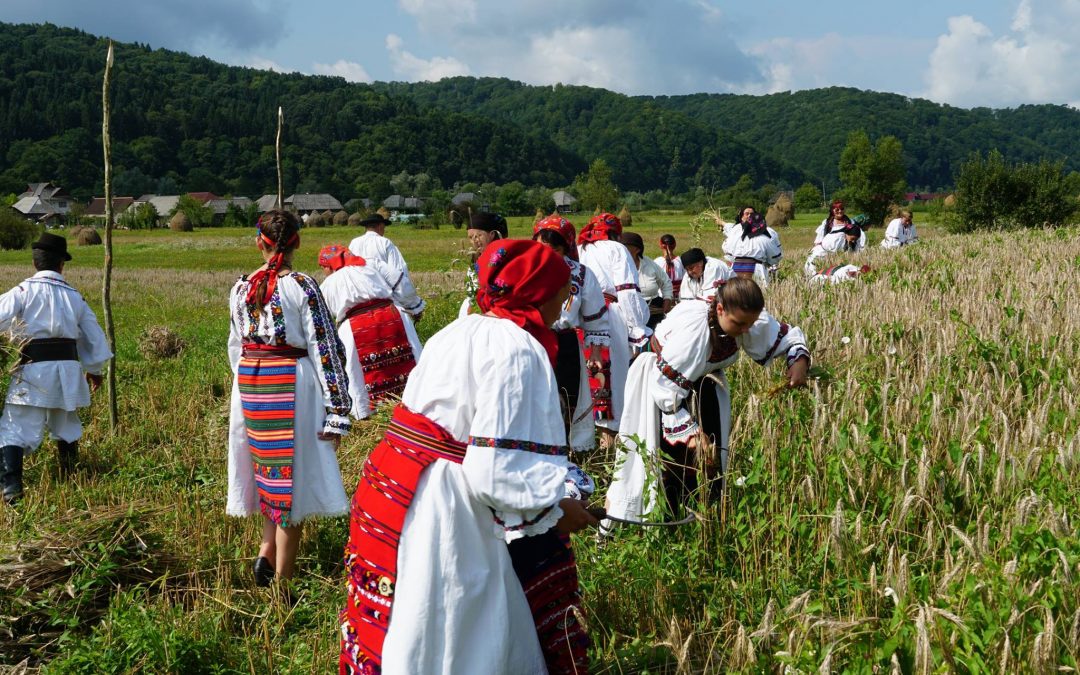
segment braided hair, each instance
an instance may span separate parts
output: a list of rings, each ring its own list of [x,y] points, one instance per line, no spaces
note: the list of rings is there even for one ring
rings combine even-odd
[[[272,257],[268,260],[265,268],[255,273],[251,278],[252,284],[246,298],[247,304],[251,307],[263,307],[273,294],[277,281],[277,273],[284,266],[287,254],[300,245],[299,233],[300,221],[294,213],[283,210],[272,210],[266,212],[258,221],[259,240],[263,248],[274,251]]]

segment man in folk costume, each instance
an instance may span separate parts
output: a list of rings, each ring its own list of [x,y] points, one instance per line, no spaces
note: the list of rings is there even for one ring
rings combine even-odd
[[[32,245],[35,274],[0,297],[0,329],[14,336],[13,342],[23,341],[18,365],[12,371],[0,425],[0,482],[5,500],[13,504],[23,495],[23,455],[35,451],[42,442],[45,428],[56,438],[61,472],[66,475],[74,471],[82,428],[76,409],[90,405],[90,391],[100,386],[102,369],[113,354],[93,312],[79,293],[65,281],[62,273],[65,262],[71,261],[65,238],[46,232]]]
[[[467,235],[472,247],[472,260],[466,272],[466,296],[459,309],[458,317],[464,316],[473,310],[479,285],[479,276],[477,258],[487,245],[496,240],[508,238],[508,224],[504,217],[498,214],[483,212],[470,213],[470,220]]]
[[[611,333],[610,351],[602,356],[603,369],[591,375],[590,380],[596,425],[601,429],[603,446],[609,446],[618,430],[618,421],[622,410],[623,390],[627,370],[633,356],[645,346],[653,330],[647,326],[649,317],[648,306],[641,295],[638,273],[630,252],[620,243],[622,224],[616,216],[609,213],[601,213],[591,219],[578,236],[578,253],[580,261],[595,274],[609,306]]]
[[[704,463],[708,480],[719,478],[726,472],[731,424],[730,393],[724,372],[744,351],[761,366],[781,357],[786,362],[789,387],[804,385],[811,357],[802,330],[771,317],[763,308],[764,299],[759,287],[750,279],[732,278],[703,302],[681,302],[657,328],[647,353],[643,353],[632,365],[627,384],[627,400],[620,426],[620,455],[616,461],[616,472],[606,498],[609,515],[637,521],[652,513],[658,502],[658,485],[662,487],[672,514],[698,489],[698,467]],[[695,410],[689,407],[691,392],[698,398]],[[710,484],[710,494],[715,495],[720,479]],[[648,479],[659,475],[660,481]]]
[[[408,267],[396,245],[384,235],[385,228],[391,222],[380,214],[376,213],[365,217],[360,223],[367,230],[364,234],[353,239],[348,246],[352,254],[368,260],[379,260],[390,270],[393,281],[390,286],[401,300],[395,300],[399,307],[410,316],[413,322],[419,321],[422,317],[426,304],[418,295],[409,275]]]
[[[581,453],[595,448],[595,428],[588,374],[602,369],[602,349],[610,345],[609,311],[598,281],[592,271],[577,260],[576,231],[571,221],[558,215],[552,215],[535,222],[533,230],[533,238],[560,253],[570,267],[570,293],[554,326],[559,343],[558,357],[555,365],[555,375],[568,431],[568,439],[570,448]]]
[[[653,260],[665,271],[671,283],[673,296],[675,302],[679,298],[681,282],[685,274],[685,269],[682,264],[680,257],[675,253],[677,243],[675,237],[670,234],[665,234],[660,237],[659,244],[663,254]]]
[[[421,343],[407,314],[398,303],[403,303],[401,286],[392,289],[392,272],[378,259],[367,260],[354,255],[344,246],[335,244],[324,247],[319,253],[318,264],[328,275],[321,285],[324,298],[338,325],[338,333],[345,349],[353,408],[352,416],[358,420],[369,416],[369,400],[376,404],[401,397],[408,377],[421,353]]]
[[[730,232],[723,245],[723,250],[731,262],[732,270],[736,275],[754,279],[763,288],[767,287],[771,268],[778,266],[783,255],[779,237],[776,231],[768,227],[764,218],[751,207],[745,207],[742,211],[739,225]]]
[[[686,271],[680,289],[680,300],[703,300],[715,294],[715,290],[720,284],[735,276],[732,268],[721,260],[707,256],[700,248],[692,248],[681,254],[681,261]]]
[[[458,319],[429,339],[383,439],[367,459],[352,503],[350,537],[346,550],[347,606],[342,614],[341,673],[502,673],[587,672],[587,638],[575,615],[580,601],[573,553],[558,537],[597,522],[569,491],[566,441],[553,369],[558,342],[550,328],[569,293],[569,269],[559,254],[536,242],[509,240],[489,244],[480,257],[478,312]],[[522,552],[513,555],[506,542],[524,542]]]

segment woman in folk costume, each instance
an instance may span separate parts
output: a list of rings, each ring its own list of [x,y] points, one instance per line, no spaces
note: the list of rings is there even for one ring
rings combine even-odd
[[[763,293],[753,280],[735,277],[721,286],[708,302],[681,302],[657,328],[649,353],[643,353],[633,364],[628,378],[626,407],[620,425],[620,452],[615,476],[607,494],[607,513],[620,518],[638,520],[651,513],[657,502],[655,481],[648,481],[648,467],[661,467],[659,474],[669,508],[674,512],[697,487],[697,453],[703,453],[708,477],[722,476],[727,467],[728,442],[731,425],[730,394],[724,373],[743,351],[762,366],[779,357],[786,361],[789,387],[804,385],[811,357],[801,329],[778,321],[765,311]],[[696,392],[700,420],[688,407],[689,393]],[[672,461],[659,459],[661,452]]]
[[[715,289],[721,284],[735,275],[732,269],[728,264],[721,260],[708,256],[699,248],[691,248],[682,254],[681,260],[686,272],[680,288],[680,300],[704,300],[715,294]]]
[[[400,308],[401,287],[392,288],[392,272],[377,259],[368,260],[354,255],[344,246],[336,244],[322,248],[317,262],[328,275],[320,287],[327,305],[338,324],[338,333],[346,353],[350,395],[353,400],[353,418],[362,419],[369,415],[369,401],[378,404],[389,399],[399,398],[421,352],[421,344],[408,314]]]
[[[349,510],[335,454],[340,437],[349,431],[351,402],[344,349],[335,330],[334,320],[314,279],[291,269],[292,257],[300,242],[298,217],[289,212],[278,210],[265,213],[260,219],[256,244],[266,263],[250,276],[241,277],[230,293],[231,314],[228,353],[234,377],[230,417],[227,514],[235,516],[263,515],[263,537],[254,568],[257,585],[268,586],[275,575],[292,578],[303,520],[312,516],[344,515]]]
[[[675,252],[677,243],[675,237],[670,234],[663,234],[658,241],[663,254],[653,260],[664,270],[670,281],[672,286],[673,299],[677,301],[679,297],[680,287],[685,271],[680,258]]]
[[[862,267],[848,264],[844,265],[835,265],[826,268],[816,274],[809,279],[810,285],[839,284],[854,280],[860,276],[869,273],[871,270],[870,266],[865,264],[861,266]]]
[[[614,439],[622,409],[623,391],[626,375],[632,356],[645,346],[652,329],[648,328],[648,307],[641,295],[637,271],[629,252],[619,241],[622,233],[621,220],[609,213],[601,213],[591,219],[578,236],[578,259],[595,274],[609,306],[611,331],[610,352],[602,355],[602,368],[590,376],[595,422],[601,431],[603,446],[609,445]]]
[[[632,232],[624,232],[621,237],[621,241],[630,253],[632,259],[639,274],[639,282],[641,294],[649,309],[649,320],[647,325],[651,330],[664,317],[674,304],[673,289],[670,278],[656,262],[649,258],[643,256],[645,248],[644,241],[639,234]]]
[[[865,233],[859,225],[853,222],[849,222],[825,236],[821,242],[815,244],[807,258],[804,268],[804,272],[809,279],[818,274],[818,262],[834,254],[857,253],[865,248]]]
[[[551,248],[564,257],[570,268],[570,293],[553,327],[559,340],[558,357],[555,366],[556,383],[568,422],[568,438],[571,449],[581,452],[593,449],[595,445],[595,429],[588,373],[602,369],[602,350],[610,346],[609,312],[598,281],[592,271],[577,261],[576,230],[570,221],[558,215],[552,215],[535,222],[533,230],[533,239]],[[582,346],[589,355],[586,360]]]
[[[899,248],[914,243],[918,240],[915,228],[913,224],[913,216],[911,210],[901,210],[897,218],[892,219],[888,224],[885,231],[884,238],[881,243],[881,247],[887,249]]]
[[[352,504],[350,538],[346,548],[347,606],[342,615],[341,673],[502,673],[585,672],[587,639],[575,615],[579,597],[573,552],[557,537],[595,523],[582,502],[568,495],[566,441],[553,368],[559,341],[548,326],[557,320],[569,292],[570,269],[559,254],[535,241],[508,240],[491,243],[480,256],[479,313],[459,318],[429,339],[384,437],[366,461]],[[520,555],[511,554],[519,541],[524,547]]]
[[[732,270],[736,275],[754,279],[763,288],[767,287],[769,279],[769,269],[779,264],[782,257],[782,250],[778,234],[773,229],[768,227],[763,217],[750,206],[743,208],[740,212],[739,226],[730,232],[723,245],[723,250],[731,262]]]
[[[835,232],[839,232],[850,226],[857,224],[846,214],[844,202],[840,200],[834,200],[830,207],[830,213],[822,222],[815,231],[814,247],[822,244],[827,236]],[[864,231],[860,228],[860,238],[859,249],[864,248],[866,244],[866,236]]]
[[[504,217],[495,213],[481,212],[469,213],[469,225],[466,233],[472,248],[472,260],[466,272],[466,296],[459,309],[458,318],[464,316],[474,310],[479,283],[479,276],[477,258],[487,245],[498,239],[506,239],[508,235],[508,224]]]

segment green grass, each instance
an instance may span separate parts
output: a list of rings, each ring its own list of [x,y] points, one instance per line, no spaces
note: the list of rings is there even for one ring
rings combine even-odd
[[[811,215],[780,231],[788,258],[766,301],[771,312],[807,330],[819,377],[810,389],[769,398],[782,371],[743,361],[733,369],[732,475],[746,479],[703,523],[675,531],[621,532],[601,549],[587,535],[576,538],[595,672],[793,671],[1012,672],[1075,669],[1080,649],[1080,544],[1074,519],[1080,508],[1076,357],[1080,349],[1080,238],[1075,230],[949,236],[917,221],[924,244],[892,254],[875,249],[881,230],[871,231],[873,276],[845,287],[808,289],[800,268],[820,216]],[[17,511],[0,505],[0,666],[24,663],[48,672],[332,672],[337,649],[336,616],[344,597],[339,562],[348,527],[343,518],[308,524],[301,550],[300,602],[293,610],[251,584],[249,567],[258,539],[258,522],[225,518],[227,409],[231,378],[225,354],[227,292],[237,275],[258,265],[251,230],[206,230],[190,234],[117,232],[115,290],[121,430],[109,434],[102,394],[86,412],[85,464],[72,481],[60,480],[51,444],[27,459],[27,497]],[[464,230],[394,228],[387,232],[402,249],[431,307],[419,327],[424,338],[451,320],[463,295],[460,265],[450,265],[464,248]],[[356,483],[361,463],[388,420],[385,410],[347,439],[338,455],[348,490]],[[641,214],[633,222],[654,255],[658,235],[671,231],[684,251],[694,241],[689,216]],[[99,311],[101,248],[76,248],[68,277]],[[150,325],[168,325],[188,343],[180,358],[160,360],[140,354],[139,335]],[[305,230],[297,268],[314,273],[317,247],[356,236],[352,228]],[[28,251],[0,252],[0,286],[6,289],[30,273]],[[604,484],[610,458],[596,455],[588,464]],[[719,256],[719,235],[702,233],[705,251]],[[530,219],[514,219],[511,235],[525,235]],[[1010,262],[1021,247],[1027,258],[1021,270]]]

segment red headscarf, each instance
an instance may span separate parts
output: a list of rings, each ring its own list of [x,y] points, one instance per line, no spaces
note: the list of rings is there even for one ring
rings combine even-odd
[[[321,249],[318,258],[318,263],[320,267],[330,268],[331,272],[335,272],[346,266],[363,266],[367,263],[364,258],[352,254],[347,247],[339,244],[331,244]]]
[[[545,349],[553,365],[557,354],[558,344],[555,334],[545,323],[539,311],[539,306],[553,297],[569,281],[570,271],[562,257],[552,249],[537,242],[524,240],[495,240],[484,249],[479,258],[479,287],[476,300],[480,310],[512,321],[535,337]]]
[[[577,261],[578,257],[576,242],[576,229],[570,221],[560,215],[554,214],[537,221],[534,225],[533,232],[533,239],[536,240],[540,232],[544,230],[552,230],[558,232],[566,244],[567,250],[566,255],[572,259]]]
[[[582,230],[578,238],[578,244],[581,245],[598,241],[617,239],[622,235],[622,224],[618,217],[610,213],[605,212],[594,216]]]
[[[265,293],[262,297],[262,305],[269,301],[275,291],[278,278],[277,272],[284,262],[285,253],[294,248],[299,248],[300,238],[298,230],[279,251],[278,244],[263,232],[259,223],[258,237],[264,246],[277,251],[267,262],[266,267],[255,272],[249,279],[249,288],[245,299],[248,305],[260,305],[258,294],[258,290],[264,278],[266,279]]]

